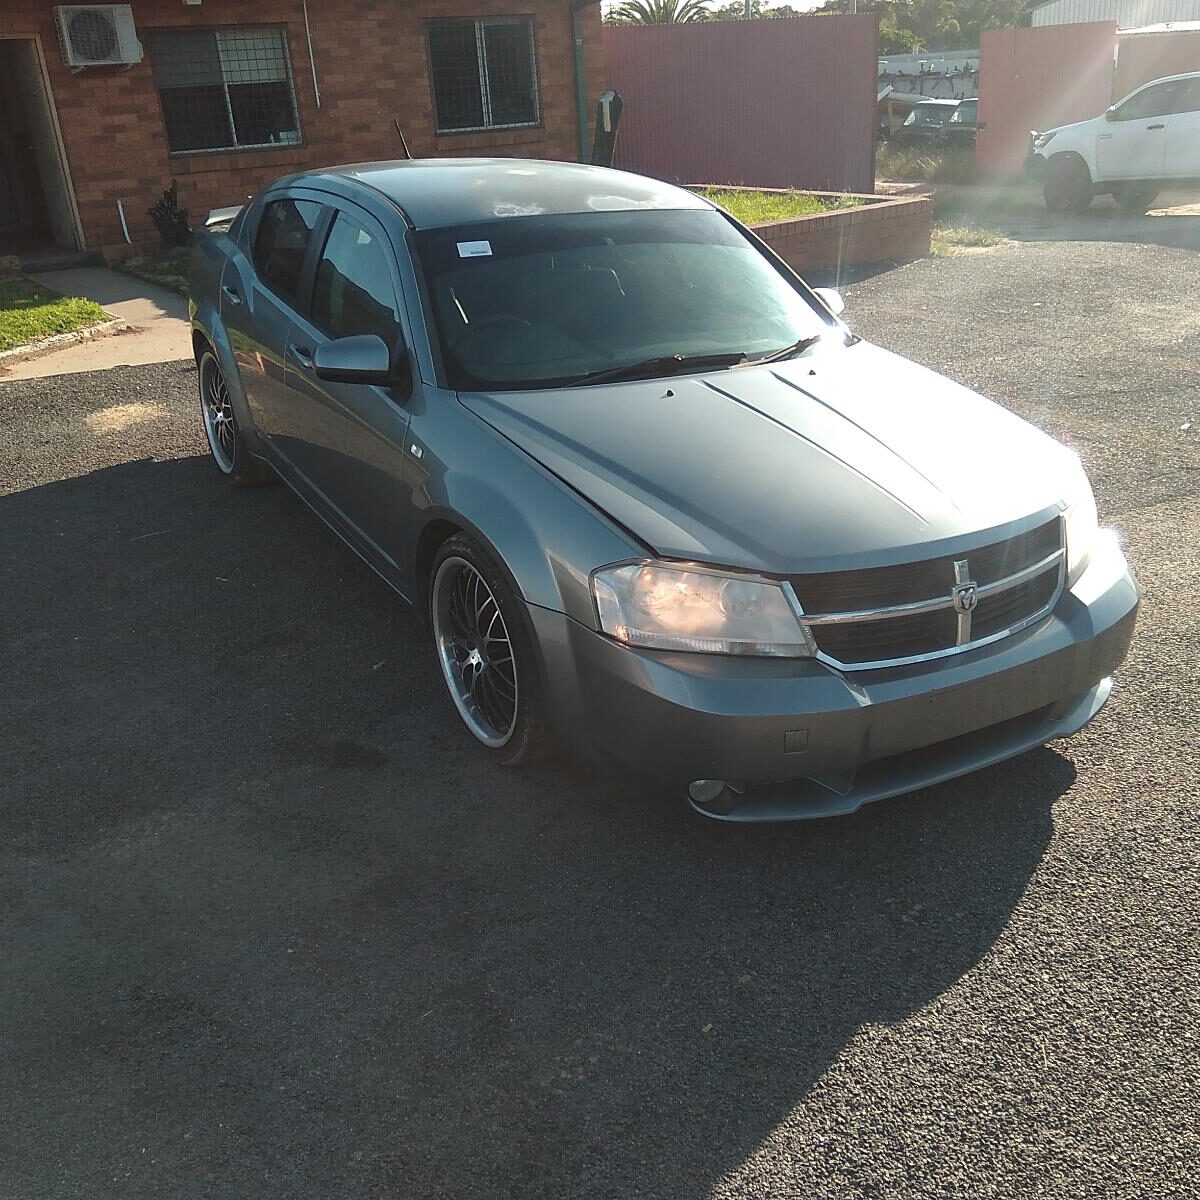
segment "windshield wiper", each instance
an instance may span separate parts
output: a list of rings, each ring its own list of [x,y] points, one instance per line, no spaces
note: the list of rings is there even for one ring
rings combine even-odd
[[[801,339],[781,349],[747,361],[745,365],[752,366],[778,361],[792,357],[802,353],[820,340],[822,335],[818,333]]]
[[[685,356],[679,354],[658,356],[630,364],[591,372],[563,385],[567,387],[582,386],[595,383],[653,377],[663,374],[675,374],[684,369],[729,366],[745,363],[747,359],[745,352]]]

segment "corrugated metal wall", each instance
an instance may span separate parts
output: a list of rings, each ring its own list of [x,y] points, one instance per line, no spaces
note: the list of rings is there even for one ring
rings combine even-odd
[[[1034,27],[1065,24],[1104,21],[1116,21],[1119,28],[1125,29],[1169,22],[1200,21],[1200,0],[1052,0],[1031,11],[1031,22]]]
[[[874,14],[635,27],[605,27],[604,48],[609,85],[622,95],[624,108],[616,149],[615,166],[673,182],[703,182],[873,192],[876,112],[877,38]]]
[[[980,169],[991,174],[1015,174],[1022,170],[1030,130],[1041,130],[1101,115],[1111,102],[1116,32],[1113,21],[1031,28],[1007,28],[984,32],[981,39],[979,121],[986,124],[977,137],[976,162]]]

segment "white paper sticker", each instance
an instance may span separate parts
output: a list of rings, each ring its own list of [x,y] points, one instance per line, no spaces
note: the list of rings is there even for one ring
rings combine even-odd
[[[457,242],[459,257],[466,258],[492,255],[492,249],[489,241],[485,240]]]

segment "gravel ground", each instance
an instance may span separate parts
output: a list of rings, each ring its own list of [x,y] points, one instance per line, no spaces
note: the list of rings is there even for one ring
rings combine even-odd
[[[1196,429],[1200,392],[1200,284],[1193,252],[1156,246],[1034,243],[917,264],[849,288],[848,315],[862,333],[989,392],[1078,446],[1092,469],[1104,517],[1123,529],[1147,593],[1138,639],[1109,709],[1082,735],[977,775],[829,823],[734,829],[692,818],[680,802],[562,764],[523,776],[490,769],[457,731],[415,619],[283,489],[231,490],[201,456],[190,366],[171,364],[0,385],[0,607],[4,686],[0,691],[0,1196],[17,1198],[350,1197],[794,1197],[800,1200],[1194,1197],[1199,1153],[1196,688]]]

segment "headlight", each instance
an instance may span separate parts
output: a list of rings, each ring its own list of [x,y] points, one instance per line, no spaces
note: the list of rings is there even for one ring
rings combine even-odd
[[[1053,130],[1035,135],[1033,144],[1035,149],[1040,149],[1046,146],[1056,135],[1057,131]]]
[[[604,568],[593,573],[592,585],[601,627],[609,635],[627,644],[657,649],[754,656],[806,657],[812,654],[812,641],[796,616],[780,583],[704,569],[685,568],[663,563],[633,563]]]
[[[1067,575],[1067,586],[1071,587],[1086,568],[1091,549],[1098,531],[1097,509],[1092,489],[1081,464],[1077,461],[1071,484],[1065,496],[1066,506],[1063,513],[1068,560]]]

